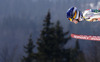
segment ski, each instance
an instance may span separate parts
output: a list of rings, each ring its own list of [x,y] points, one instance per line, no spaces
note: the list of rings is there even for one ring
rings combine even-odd
[[[96,36],[88,35],[81,35],[75,34],[71,34],[71,37],[77,39],[89,40],[96,41],[100,41],[100,36]]]

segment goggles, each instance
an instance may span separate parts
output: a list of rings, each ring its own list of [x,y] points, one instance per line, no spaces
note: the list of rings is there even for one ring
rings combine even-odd
[[[77,11],[75,11],[74,16],[72,18],[68,18],[68,21],[69,19],[72,23],[73,19],[75,19],[77,14]]]

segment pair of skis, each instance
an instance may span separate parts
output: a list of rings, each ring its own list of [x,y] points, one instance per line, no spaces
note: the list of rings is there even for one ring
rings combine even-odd
[[[100,41],[100,36],[96,36],[86,35],[81,35],[75,34],[71,34],[71,37],[77,39],[89,40],[96,41]]]

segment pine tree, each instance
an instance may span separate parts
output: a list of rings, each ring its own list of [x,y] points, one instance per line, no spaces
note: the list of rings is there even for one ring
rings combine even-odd
[[[76,45],[74,49],[71,49],[70,54],[70,62],[85,62],[85,58],[83,53],[80,49],[79,43],[77,39],[76,41]]]
[[[53,43],[52,44],[54,37],[53,38],[54,34],[53,34],[55,30],[54,29],[52,26],[53,26],[53,23],[50,22],[51,16],[49,11],[44,21],[43,27],[43,31],[42,29],[40,37],[37,42],[37,43],[39,47],[38,48],[38,53],[39,57],[38,57],[41,61],[46,62],[48,62],[46,61],[51,59],[51,53],[53,46],[52,47]]]
[[[27,45],[23,47],[26,49],[25,52],[27,55],[27,57],[23,56],[23,57],[22,61],[25,62],[32,62],[34,58],[34,54],[33,50],[35,46],[33,43],[32,39],[32,35],[30,35],[29,41]]]
[[[68,57],[67,55],[68,55],[68,50],[64,49],[64,46],[68,41],[70,39],[70,37],[67,37],[68,32],[66,32],[66,34],[63,32],[63,27],[62,26],[60,26],[60,23],[58,19],[56,26],[55,26],[55,45],[54,45],[55,47],[54,47],[54,53],[55,53],[54,58],[56,58],[55,62],[62,62],[64,58]],[[67,58],[66,60],[68,60]],[[67,37],[67,38],[66,37]]]
[[[51,18],[50,13],[49,11],[44,21],[43,27],[43,31],[42,29],[40,37],[37,42],[38,46],[38,54],[37,54],[40,61],[41,62],[49,62],[47,61],[54,62],[61,62],[63,59],[64,52],[63,54],[64,50],[63,52],[64,49],[63,48],[66,42],[66,40],[70,39],[68,38],[64,38],[65,34],[63,33],[63,29],[60,25],[60,21],[59,23],[58,21],[55,28],[53,22],[52,24],[50,20]]]

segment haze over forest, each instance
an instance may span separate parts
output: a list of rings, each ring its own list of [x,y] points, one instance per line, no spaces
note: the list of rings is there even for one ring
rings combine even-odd
[[[42,28],[42,24],[45,17],[48,11],[50,11],[51,15],[51,21],[55,23],[58,19],[60,21],[62,26],[63,26],[65,32],[66,31],[70,31],[70,33],[82,34],[95,35],[100,35],[100,22],[96,22],[92,23],[88,22],[85,21],[80,23],[76,25],[72,23],[69,22],[66,17],[66,12],[70,7],[75,6],[80,10],[83,11],[86,9],[95,8],[93,9],[100,8],[100,0],[0,0],[0,47],[2,50],[5,46],[9,48],[14,49],[11,47],[16,46],[20,47],[19,48],[18,52],[24,53],[23,52],[21,49],[23,49],[23,44],[24,46],[27,42],[30,34],[32,33],[32,37],[34,42],[36,42],[39,37],[40,33],[40,31]],[[81,45],[81,47],[83,50],[88,47],[85,45],[90,44],[93,42],[89,42],[85,41],[83,43],[83,40],[79,40]],[[72,44],[76,43],[71,41],[75,40],[76,39],[73,39],[69,41],[72,42],[73,43],[68,45],[71,46],[72,46]]]

